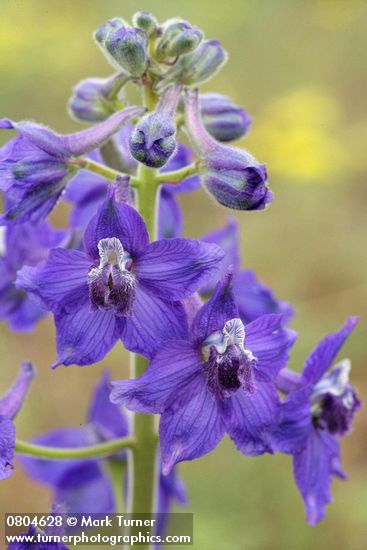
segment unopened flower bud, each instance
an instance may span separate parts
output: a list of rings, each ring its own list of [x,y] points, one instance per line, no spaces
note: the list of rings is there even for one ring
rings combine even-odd
[[[134,77],[139,77],[144,73],[147,63],[147,56],[148,38],[146,33],[142,29],[129,27],[121,20],[112,20],[97,31],[95,35],[97,42],[99,42],[102,49],[112,63],[119,65]]]
[[[223,145],[219,143],[209,135],[204,126],[200,116],[199,100],[198,91],[187,89],[185,95],[185,125],[191,141],[201,161],[200,175],[203,185],[218,202],[224,206],[239,210],[262,210],[272,199],[272,193],[266,185],[267,174],[265,166],[258,163],[247,151]]]
[[[184,21],[172,20],[167,22],[164,27],[162,36],[157,45],[156,53],[157,59],[162,61],[168,58],[174,58],[191,52],[197,48],[203,37],[202,32],[196,27]]]
[[[149,37],[155,32],[158,27],[158,22],[156,18],[150,13],[141,11],[134,14],[132,20],[134,26],[142,29],[146,32]]]
[[[132,78],[125,73],[120,73],[107,79],[97,78],[90,78],[83,80],[76,85],[73,91],[73,95],[70,99],[68,107],[70,112],[76,119],[87,122],[98,122],[104,120],[120,107],[115,105],[114,102],[117,98],[120,91],[124,84]]]
[[[199,100],[200,110],[203,122],[206,129],[213,137],[219,141],[226,142],[238,139],[247,133],[251,124],[251,118],[245,110],[232,103],[228,97],[219,94],[209,93],[200,95]]]
[[[185,85],[195,85],[203,82],[209,79],[223,66],[227,59],[227,53],[222,47],[219,41],[215,40],[204,40],[193,52],[180,57],[169,72],[168,71],[164,79],[158,84],[157,89],[162,89],[168,84],[172,82],[179,82]]]
[[[174,117],[181,90],[179,85],[173,85],[165,90],[160,99],[155,111],[144,116],[137,124],[130,138],[130,150],[133,157],[138,161],[150,167],[159,168],[165,165],[176,150],[177,145],[175,137],[176,127]]]
[[[94,37],[97,42],[102,45],[106,39],[109,34],[114,32],[118,29],[126,26],[127,24],[123,19],[119,18],[114,18],[110,20],[105,24],[100,26],[98,30],[94,32]]]

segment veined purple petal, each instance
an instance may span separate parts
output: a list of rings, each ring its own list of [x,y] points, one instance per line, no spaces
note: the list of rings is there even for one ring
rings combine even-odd
[[[189,394],[193,397],[205,381],[200,369],[200,357],[198,351],[189,343],[185,341],[173,341],[162,345],[162,346],[153,358],[147,370],[138,380],[124,380],[113,382],[111,397],[113,403],[122,404],[132,411],[144,413],[161,413],[175,403],[182,396]]]
[[[12,421],[6,416],[0,415],[0,481],[9,478],[12,474],[14,469],[13,460],[15,440],[15,427]]]
[[[66,366],[74,364],[82,366],[94,363],[102,359],[112,348],[118,339],[121,332],[121,326],[124,322],[121,318],[117,319],[110,311],[102,310],[92,311],[88,304],[77,311],[72,313],[66,313],[62,311],[55,313],[56,336],[57,342],[57,360],[52,366],[53,369],[62,364]]]
[[[47,311],[39,306],[35,299],[30,296],[25,295],[16,307],[7,314],[7,321],[11,331],[18,332],[31,332],[34,330],[35,326],[41,319],[47,315]]]
[[[186,339],[188,330],[186,314],[183,305],[179,302],[171,302],[165,301],[154,295],[144,291],[141,286],[137,286],[136,293],[133,305],[132,315],[127,318],[123,331],[121,333],[121,338],[127,350],[142,354],[150,359],[163,343],[170,340],[175,340]]]
[[[332,365],[333,362],[344,343],[355,327],[358,323],[359,317],[349,317],[342,328],[337,332],[326,336],[315,348],[306,361],[302,376],[303,380],[307,383],[315,384]]]
[[[250,350],[257,359],[257,364],[254,370],[256,379],[268,381],[274,380],[278,372],[285,367],[288,357],[288,351],[294,343],[296,338],[296,333],[291,330],[282,328],[282,315],[269,314],[265,315],[246,325],[245,330],[246,334],[245,339],[246,348]]]
[[[283,368],[278,374],[275,382],[277,389],[286,394],[293,392],[299,389],[304,386],[302,379],[300,374],[291,370],[287,368]]]
[[[214,449],[224,436],[224,425],[218,407],[217,401],[203,383],[193,397],[189,393],[185,398],[162,414],[159,427],[163,474],[169,474],[175,464],[184,460],[192,460],[204,455]]]
[[[221,265],[221,269],[220,278],[224,277],[230,267],[236,275],[240,266],[239,244],[238,237],[238,223],[232,218],[228,218],[226,226],[208,233],[201,237],[201,240],[208,243],[214,243],[220,246],[223,250],[225,255]],[[218,277],[214,278],[201,288],[201,293],[206,294],[210,294],[214,289]],[[237,276],[235,275],[233,281],[234,284]]]
[[[240,317],[244,323],[248,323],[263,315],[272,313],[281,314],[283,317],[283,324],[288,323],[294,314],[293,307],[288,303],[278,300],[271,291],[271,289],[258,280],[255,274],[252,270],[247,269],[236,272],[233,279],[233,290],[239,310]]]
[[[160,475],[159,490],[157,512],[159,514],[165,514],[169,512],[171,502],[173,501],[182,506],[187,505],[187,501],[186,488],[184,483],[177,474],[177,469],[173,468],[169,475]],[[158,527],[156,532],[159,532]]]
[[[221,331],[227,321],[238,317],[238,312],[236,303],[235,303],[232,291],[232,275],[228,275],[218,283],[212,296],[209,301],[204,304],[195,317],[192,323],[190,332],[192,340],[198,344],[200,344],[211,334],[219,330]]]
[[[103,471],[101,465],[95,463],[95,476],[87,478],[86,474],[93,473],[81,469],[70,474],[64,478],[62,483],[55,493],[54,497],[56,502],[63,502],[69,514],[79,513],[80,514],[107,514],[115,512],[114,496],[110,480],[107,473]],[[121,484],[121,492],[123,488]]]
[[[162,186],[159,199],[158,216],[158,238],[161,239],[177,238],[182,236],[183,228],[183,222],[181,209],[175,197],[171,194],[166,192],[163,185]]]
[[[6,394],[0,399],[0,415],[6,416],[13,420],[18,413],[23,403],[35,374],[34,368],[30,362],[23,362],[20,368],[18,375],[13,384]]]
[[[7,225],[15,223],[36,222],[46,217],[55,206],[68,182],[70,174],[66,171],[56,176],[52,182],[46,182],[42,181],[33,185],[30,185],[19,193],[15,193],[15,184],[9,193],[10,198],[14,199],[16,204],[5,213],[0,216],[0,225]]]
[[[102,239],[115,237],[119,239],[124,249],[133,257],[142,252],[148,245],[148,234],[143,220],[137,211],[128,205],[119,203],[115,200],[113,195],[110,195],[102,204],[97,213],[90,222],[86,230],[84,238],[85,248],[88,254],[94,259],[99,259],[98,243]]]
[[[234,393],[230,398],[226,399],[222,402],[223,412],[223,419],[227,433],[234,442],[238,450],[249,456],[255,456],[268,452],[273,453],[272,440],[272,433],[276,424],[280,406],[280,401],[274,385],[270,383],[258,383],[254,393],[250,393],[246,392],[241,389]]]
[[[273,448],[284,453],[292,454],[299,453],[304,448],[307,443],[308,438],[312,429],[312,422],[310,400],[312,389],[311,387],[306,387],[290,393],[282,403],[280,408],[280,412],[276,428],[272,434],[272,444]]]
[[[141,284],[155,294],[167,300],[176,300],[184,298],[198,289],[201,284],[219,272],[223,254],[222,250],[216,245],[188,239],[165,239],[151,243],[134,264],[135,272]]]
[[[51,251],[48,259],[34,267],[25,266],[18,273],[16,284],[17,288],[21,288],[31,293],[38,298],[44,306],[54,312],[64,311],[69,312],[76,311],[89,302],[89,294],[87,278],[89,269],[92,263],[85,253],[74,250],[70,250],[58,248]]]
[[[341,468],[340,461],[340,445],[338,439],[330,434],[325,430],[312,429],[306,445],[303,450],[295,455],[293,464],[294,468],[294,474],[297,485],[303,498],[306,510],[306,520],[310,525],[314,526],[325,517],[325,505],[330,503],[332,499],[330,492],[330,487],[334,474],[343,479],[345,475]]]
[[[111,384],[109,376],[106,371],[102,376],[95,389],[89,409],[88,414],[88,421],[92,424],[98,435],[103,440],[107,440],[115,438],[127,436],[129,431],[128,419],[116,405],[112,404],[110,400]]]

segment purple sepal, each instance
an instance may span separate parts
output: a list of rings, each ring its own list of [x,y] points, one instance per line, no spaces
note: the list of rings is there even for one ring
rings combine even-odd
[[[303,498],[306,509],[306,520],[310,525],[314,526],[326,516],[324,509],[327,504],[331,503],[332,499],[330,491],[330,486],[334,475],[345,480],[345,474],[342,469],[340,462],[340,444],[337,438],[326,431],[317,430],[313,428],[310,432],[307,442],[302,451],[294,455],[293,463],[295,480]]]
[[[18,375],[13,384],[6,394],[0,399],[0,415],[5,416],[12,420],[15,418],[21,408],[35,374],[33,366],[30,362],[23,362],[20,368]]]
[[[225,226],[206,234],[201,237],[202,241],[219,245],[223,250],[225,255],[221,265],[221,269],[220,278],[223,278],[230,268],[234,273],[234,281],[236,280],[238,271],[240,267],[239,240],[238,232],[239,232],[238,224],[236,220],[232,218],[228,218]],[[217,278],[212,280],[206,285],[201,287],[200,292],[205,295],[210,294],[215,288]],[[238,303],[239,300],[236,298]]]
[[[230,274],[217,283],[215,290],[210,300],[203,305],[193,320],[190,331],[192,340],[200,345],[210,334],[222,329],[226,322],[231,319],[238,317],[238,310],[234,298],[232,290],[232,275]]]
[[[274,313],[283,315],[283,324],[286,325],[292,318],[294,314],[294,310],[291,304],[280,300],[276,297],[270,288],[260,281],[251,269],[237,271],[234,275],[233,282],[233,290],[239,310],[239,314],[244,323],[250,322],[263,315]]]
[[[13,384],[6,394],[0,400],[0,480],[6,479],[12,475],[14,468],[13,459],[15,444],[15,427],[13,421],[22,406],[29,389],[30,384],[34,377],[34,370],[32,364],[24,361],[21,366],[19,373]]]
[[[6,416],[0,415],[0,481],[8,478],[12,475],[14,468],[13,461],[15,442],[15,427],[12,421]]]
[[[47,256],[51,247],[62,245],[66,242],[67,234],[63,231],[53,231],[47,222],[43,221],[37,224],[26,223],[2,228],[4,239],[3,243],[4,247],[3,253],[0,257],[0,273],[2,282],[0,284],[0,320],[6,320],[12,330],[24,332],[33,330],[36,323],[48,313],[36,303],[34,299],[23,290],[17,290],[15,283],[18,270],[24,265],[34,266]]]
[[[349,317],[342,328],[337,332],[326,336],[315,348],[306,361],[302,374],[302,378],[305,383],[315,384],[332,365],[333,362],[344,343],[359,321],[359,317]]]

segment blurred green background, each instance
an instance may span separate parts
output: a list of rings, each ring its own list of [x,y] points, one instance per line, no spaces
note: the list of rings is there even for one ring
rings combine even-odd
[[[221,39],[231,58],[220,74],[204,86],[206,90],[227,94],[247,109],[254,119],[251,133],[243,144],[260,160],[266,162],[276,200],[265,213],[234,213],[241,226],[241,243],[244,265],[252,268],[283,299],[294,303],[297,314],[293,324],[300,338],[291,356],[292,367],[299,369],[308,353],[323,334],[338,328],[349,314],[363,314],[359,327],[346,346],[344,355],[353,359],[353,382],[365,398],[367,385],[365,358],[367,285],[366,274],[367,187],[364,180],[366,169],[367,114],[364,105],[366,93],[366,2],[358,0],[229,0],[215,3],[211,0],[160,1],[104,0],[0,0],[1,114],[16,120],[30,118],[47,124],[61,132],[73,131],[81,127],[66,116],[65,106],[72,86],[86,76],[107,76],[112,71],[91,39],[92,31],[115,15],[128,19],[139,9],[153,11],[160,20],[179,15],[203,28],[207,37]],[[292,478],[291,460],[285,456],[264,456],[255,460],[241,456],[227,439],[213,453],[193,463],[182,464],[180,470],[189,487],[190,511],[194,512],[195,550],[309,550],[364,550],[367,546],[367,520],[366,417],[363,410],[357,419],[353,435],[343,441],[343,461],[350,478],[347,483],[335,481],[332,491],[336,501],[327,510],[327,519],[316,528],[306,526],[302,502]],[[18,435],[24,439],[58,426],[82,424],[91,389],[105,366],[110,366],[115,379],[127,376],[128,359],[120,344],[99,366],[60,368],[53,372],[48,368],[55,356],[53,321],[48,319],[31,335],[11,334],[4,325],[0,327],[1,376],[0,393],[11,383],[21,359],[28,358],[35,362],[39,373],[17,424]],[[17,468],[15,475],[0,486],[0,512],[47,511],[50,497],[47,490],[34,484]],[[228,212],[216,206],[203,192],[182,199],[186,215],[186,236],[195,237],[224,223]],[[66,208],[60,207],[52,218],[59,225],[65,224]]]

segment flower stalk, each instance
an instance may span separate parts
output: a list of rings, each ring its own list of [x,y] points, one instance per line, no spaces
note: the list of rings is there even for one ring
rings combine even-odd
[[[74,448],[62,448],[46,446],[32,443],[17,439],[15,443],[15,451],[20,454],[51,460],[69,460],[85,458],[100,458],[114,455],[124,449],[133,449],[136,444],[134,438],[130,437],[116,439],[90,446]]]

